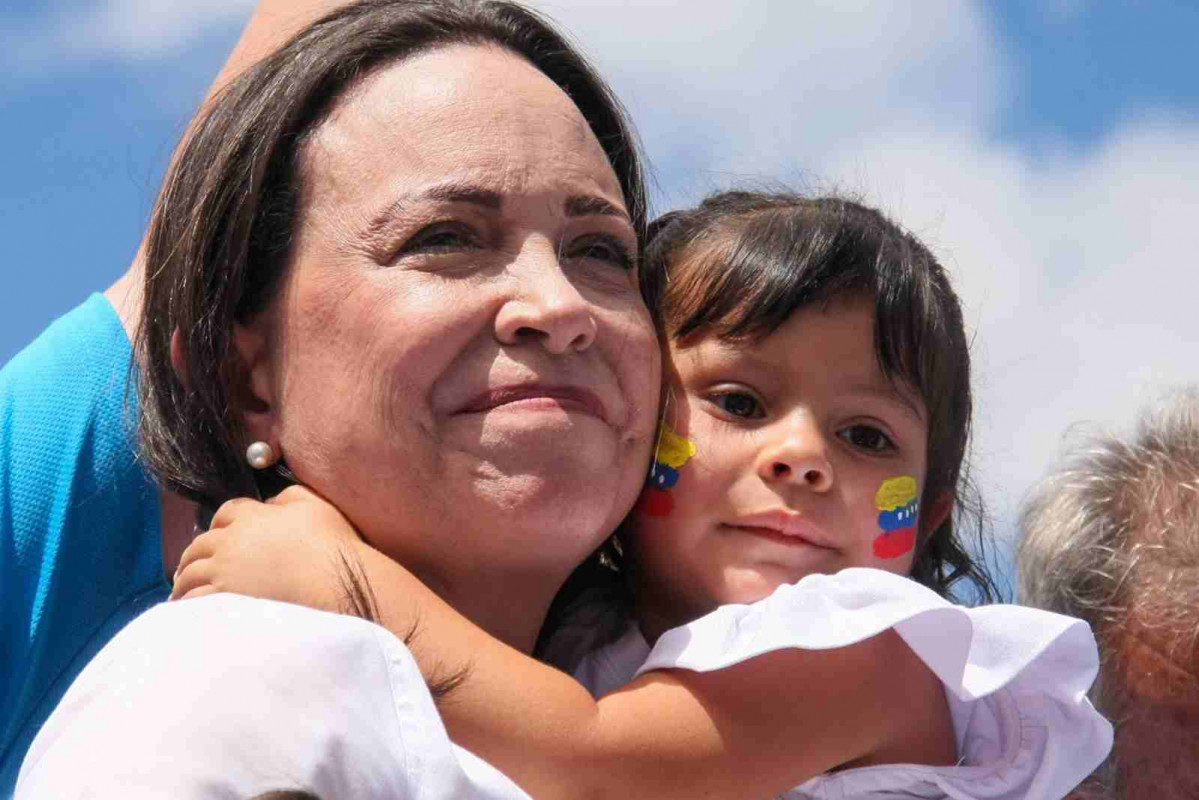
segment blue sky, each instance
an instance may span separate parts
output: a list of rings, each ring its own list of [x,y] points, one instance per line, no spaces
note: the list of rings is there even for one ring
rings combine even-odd
[[[1094,146],[1126,118],[1168,108],[1195,119],[1199,117],[1199,87],[1194,80],[1198,63],[1192,42],[1199,29],[1199,4],[1191,2],[1076,2],[997,2],[985,8],[1016,62],[1019,90],[996,129],[996,134],[1032,149],[1060,137],[1073,147]]]
[[[778,178],[805,189],[846,188],[887,209],[929,242],[955,274],[976,338],[978,405],[976,465],[1000,537],[1009,535],[1018,500],[1059,451],[1063,431],[1073,423],[1123,426],[1141,404],[1172,384],[1195,379],[1191,303],[1197,263],[1187,234],[1199,214],[1199,64],[1192,41],[1199,28],[1199,4],[1179,2],[1004,2],[844,3],[832,8],[790,0],[617,2],[546,0],[537,4],[572,30],[610,78],[638,121],[657,174],[659,208],[689,202],[714,187]],[[0,9],[0,228],[6,241],[6,290],[0,293],[0,361],[5,361],[51,320],[120,276],[137,246],[170,150],[253,5],[252,0],[50,0]]]

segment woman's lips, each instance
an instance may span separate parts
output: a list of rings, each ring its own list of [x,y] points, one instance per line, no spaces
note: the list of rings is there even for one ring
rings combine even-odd
[[[603,404],[595,394],[581,387],[569,386],[522,385],[492,388],[475,397],[460,410],[464,414],[483,413],[505,406],[527,406],[531,410],[540,407],[582,411],[607,423],[607,413]]]

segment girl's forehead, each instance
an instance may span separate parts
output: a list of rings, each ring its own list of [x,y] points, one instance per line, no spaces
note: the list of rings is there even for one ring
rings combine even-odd
[[[874,306],[868,299],[854,296],[802,307],[795,311],[775,329],[763,335],[731,338],[713,333],[691,337],[686,341],[672,343],[672,351],[700,358],[730,358],[807,368],[816,371],[827,371],[834,368],[866,373],[878,368],[875,355]],[[810,358],[814,354],[823,354],[815,362]]]

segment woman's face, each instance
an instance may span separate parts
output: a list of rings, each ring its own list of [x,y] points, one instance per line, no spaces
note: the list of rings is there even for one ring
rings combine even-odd
[[[659,387],[659,351],[649,315],[637,290],[637,243],[619,183],[589,126],[563,91],[526,61],[499,48],[457,46],[434,51],[381,70],[348,92],[308,144],[300,167],[304,193],[290,271],[275,305],[240,333],[258,405],[247,417],[252,435],[276,444],[297,478],[338,505],[371,544],[400,561],[469,615],[471,602],[519,606],[522,592],[550,592],[612,530],[634,502],[648,463]]]

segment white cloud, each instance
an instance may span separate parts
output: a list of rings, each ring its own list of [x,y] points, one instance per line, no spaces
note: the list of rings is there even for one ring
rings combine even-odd
[[[128,58],[158,57],[169,54],[199,37],[210,27],[239,24],[245,20],[255,5],[255,0],[105,0],[84,11],[60,14],[56,25],[62,47],[75,50],[81,54],[108,54]]]
[[[11,22],[0,35],[7,67],[24,72],[34,72],[61,65],[96,59],[138,60],[168,58],[198,41],[215,28],[240,27],[256,4],[256,0],[101,0],[88,3],[50,3],[40,6],[38,15],[19,23]]]
[[[580,0],[544,0],[537,5],[575,33],[632,110],[655,162],[670,175],[667,198],[680,202],[728,181],[730,176],[766,174],[795,179],[848,137],[858,138],[914,118],[985,120],[1001,106],[1009,73],[999,61],[991,32],[978,8],[949,0],[925,3],[916,17],[906,5],[867,1],[824,6],[772,0],[744,4],[710,0],[621,3]]]

